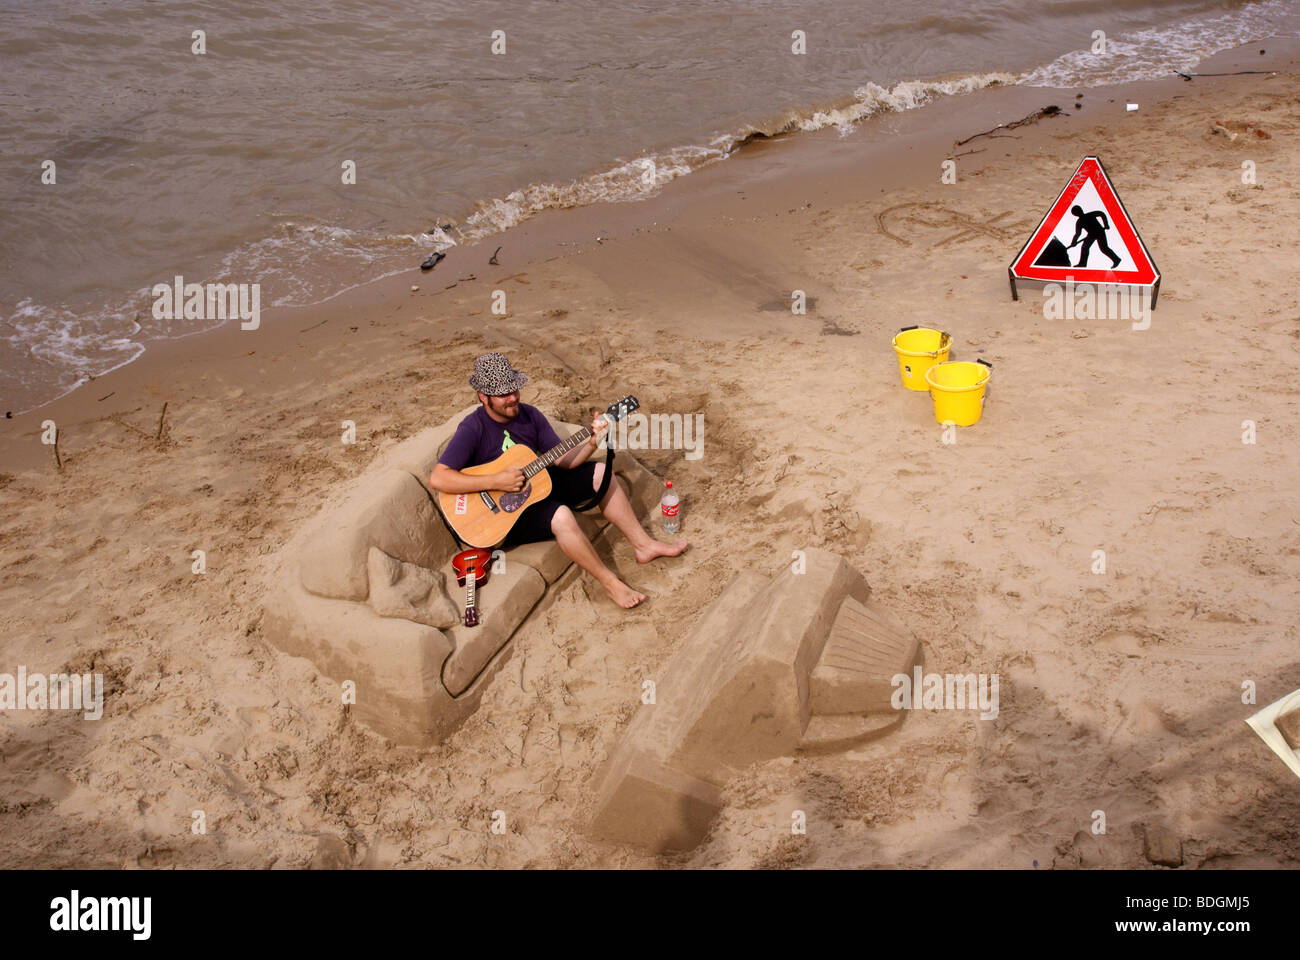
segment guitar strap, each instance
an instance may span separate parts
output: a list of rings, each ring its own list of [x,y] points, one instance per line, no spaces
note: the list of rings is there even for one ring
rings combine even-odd
[[[607,491],[614,472],[613,468],[615,457],[615,451],[613,446],[608,446],[604,473],[599,488],[590,499],[586,501],[579,506],[571,508],[576,512],[581,512],[591,509],[601,502]]]

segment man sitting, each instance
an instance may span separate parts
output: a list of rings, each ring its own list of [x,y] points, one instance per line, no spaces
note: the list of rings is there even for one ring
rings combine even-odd
[[[470,475],[460,472],[467,467],[489,462],[518,442],[540,455],[562,442],[542,413],[532,406],[520,403],[520,390],[528,377],[512,368],[504,354],[492,353],[478,357],[469,383],[477,392],[482,406],[462,421],[431,474],[429,485],[438,492],[454,494],[493,490],[519,492],[527,482],[521,469],[509,468],[496,474]],[[549,496],[525,509],[503,545],[507,547],[554,537],[566,556],[601,583],[620,607],[631,608],[647,598],[631,588],[603,563],[578,523],[573,509],[601,490],[606,464],[588,462],[608,424],[598,416],[592,422],[593,437],[560,458],[549,468],[553,488]],[[598,504],[603,514],[632,543],[637,561],[643,564],[661,556],[677,556],[689,546],[685,539],[669,544],[656,541],[642,528],[626,495],[613,476]]]

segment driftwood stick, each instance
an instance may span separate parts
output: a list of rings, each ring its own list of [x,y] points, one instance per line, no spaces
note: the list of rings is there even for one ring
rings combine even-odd
[[[1041,119],[1061,114],[1061,109],[1055,105],[1049,105],[1019,120],[1005,124],[999,124],[990,130],[979,133],[960,141],[955,141],[957,146],[964,145],[979,137],[992,135],[999,130],[1015,128],[1027,124],[1036,122]]]
[[[489,265],[500,265],[497,257],[502,247],[498,246],[489,261]]]
[[[62,472],[63,466],[58,446],[61,430],[56,427],[53,448],[53,453],[56,464],[56,467],[59,472]]]
[[[1173,72],[1181,77],[1189,80],[1195,77],[1216,77],[1246,75],[1274,75],[1278,71],[1266,70],[1249,70],[1221,73],[1201,73],[1195,74],[1174,70]]]
[[[159,421],[157,433],[155,439],[157,440],[161,440],[164,426],[164,422],[168,406],[168,402],[164,402]]]

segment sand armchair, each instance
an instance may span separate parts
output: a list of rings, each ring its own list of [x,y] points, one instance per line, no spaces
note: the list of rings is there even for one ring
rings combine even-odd
[[[460,421],[476,408],[472,406],[380,453],[370,467],[340,490],[281,550],[272,569],[273,586],[265,606],[264,633],[270,643],[289,654],[309,658],[323,674],[341,683],[355,683],[355,716],[369,727],[403,745],[427,745],[441,741],[473,712],[488,681],[509,655],[511,638],[572,564],[553,540],[521,546],[496,554],[490,579],[478,598],[483,622],[469,629],[459,621],[465,592],[457,585],[449,562],[460,548],[442,519],[426,479]],[[614,472],[641,517],[653,511],[661,484],[627,451],[619,450]],[[608,522],[596,511],[580,515],[580,522],[600,550]],[[580,427],[552,419],[556,431],[563,439]]]

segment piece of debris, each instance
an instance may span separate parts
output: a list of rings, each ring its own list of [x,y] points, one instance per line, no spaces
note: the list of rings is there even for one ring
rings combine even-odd
[[[1300,750],[1300,708],[1276,717],[1274,724],[1289,746],[1293,749]]]
[[[420,268],[425,271],[433,269],[440,261],[446,257],[445,253],[435,251],[422,263]]]
[[[502,247],[498,246],[489,261],[489,265],[499,265],[498,255]]]
[[[413,285],[409,288],[411,292],[418,292],[420,288],[418,285]]]
[[[1182,841],[1168,828],[1160,825],[1146,825],[1144,832],[1144,852],[1147,860],[1154,864],[1172,867],[1178,867],[1183,865]]]
[[[1259,120],[1250,121],[1232,120],[1212,120],[1211,125],[1211,133],[1227,136],[1231,142],[1240,136],[1248,136],[1252,134],[1259,139],[1272,139],[1272,135],[1263,129]]]

